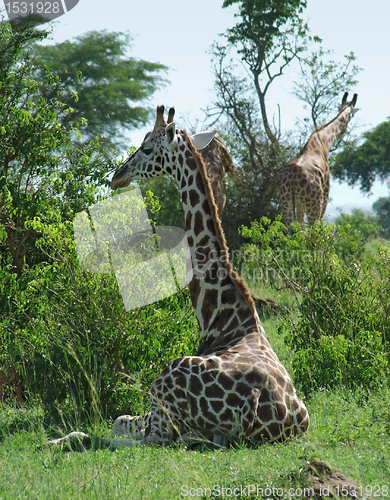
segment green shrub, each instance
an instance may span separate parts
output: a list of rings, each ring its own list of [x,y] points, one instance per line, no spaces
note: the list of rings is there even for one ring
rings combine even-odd
[[[278,219],[272,222],[266,219],[253,223],[251,228],[242,228],[242,234],[252,239],[251,245],[260,250],[263,258],[258,264],[254,259],[245,264],[252,274],[257,266],[272,264],[278,273],[273,286],[284,286],[294,291],[298,305],[298,314],[282,321],[279,327],[293,351],[293,367],[295,371],[295,382],[306,395],[318,388],[339,386],[352,387],[376,387],[386,383],[389,372],[390,337],[390,250],[386,247],[380,247],[377,255],[367,252],[364,247],[367,240],[372,237],[374,227],[369,220],[365,222],[360,218],[344,217],[339,225],[318,222],[308,229],[294,225],[289,233]]]
[[[311,237],[307,238],[307,233],[303,231],[298,223],[294,223],[289,232],[281,221],[281,217],[279,215],[274,222],[263,216],[259,221],[252,222],[250,228],[244,227],[240,228],[241,235],[252,240],[242,246],[239,254],[240,262],[236,257],[235,264],[239,269],[240,274],[248,281],[265,283],[276,288],[287,288],[299,293],[304,293],[315,269],[323,265],[325,256],[334,242],[335,232],[335,226],[331,224],[324,225],[318,224],[314,225],[311,230]]]
[[[114,418],[120,413],[137,413],[146,409],[148,404],[148,391],[151,384],[163,368],[174,358],[194,352],[199,341],[197,335],[198,329],[187,291],[183,291],[156,303],[125,312],[114,274],[88,273],[79,268],[70,224],[59,224],[39,227],[43,234],[39,244],[44,245],[52,263],[43,263],[25,271],[18,280],[9,268],[0,270],[1,309],[3,313],[0,323],[0,369],[15,365],[22,376],[25,397],[41,401],[54,417],[65,414],[110,418]]]
[[[355,260],[359,260],[366,252],[365,244],[380,233],[380,226],[378,223],[378,217],[367,214],[362,209],[354,209],[351,214],[347,214],[341,213],[336,219],[335,223],[336,225],[335,250],[339,257],[348,262]]]

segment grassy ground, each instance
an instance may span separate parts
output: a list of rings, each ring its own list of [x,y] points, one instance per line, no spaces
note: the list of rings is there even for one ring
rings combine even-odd
[[[248,488],[249,484],[261,488],[274,488],[275,494],[266,498],[288,498],[289,488],[307,487],[308,481],[305,471],[307,464],[314,459],[321,459],[365,487],[376,485],[382,495],[374,498],[386,498],[384,486],[390,483],[390,423],[389,419],[390,393],[384,390],[375,394],[321,393],[315,394],[308,403],[311,420],[311,428],[307,435],[286,444],[266,444],[250,449],[227,450],[191,449],[184,447],[136,447],[117,451],[97,450],[70,452],[46,446],[46,434],[40,421],[41,415],[38,410],[14,410],[4,407],[0,413],[1,444],[0,449],[0,499],[67,499],[71,498],[112,499],[171,499],[200,496],[194,492],[212,488],[215,493],[222,492],[222,488]]]
[[[46,427],[43,410],[38,405],[22,410],[3,405],[0,409],[0,499],[159,499],[198,498],[202,493],[205,497],[226,498],[234,491],[226,488],[242,488],[243,493],[249,494],[249,486],[259,488],[251,498],[303,498],[301,489],[308,486],[306,467],[313,460],[323,460],[364,487],[377,486],[377,495],[372,498],[387,498],[385,486],[390,486],[390,390],[384,389],[375,393],[321,392],[313,394],[307,402],[312,424],[307,435],[286,444],[265,444],[257,447],[232,450],[190,449],[183,446],[163,448],[153,447],[136,447],[115,451],[105,450],[69,451],[46,446],[47,437],[59,436],[58,430]],[[269,314],[263,322],[268,338],[287,369],[291,372],[291,354],[278,333],[274,314]],[[102,435],[108,435],[109,429],[101,429]],[[296,492],[295,496],[289,495],[291,487]],[[282,304],[283,296],[275,297]],[[81,423],[78,430],[87,430]],[[241,494],[241,489],[234,492]]]
[[[43,411],[38,405],[17,409],[4,405],[0,407],[0,499],[143,499],[152,500],[190,498],[234,498],[303,499],[304,488],[308,487],[307,465],[314,460],[323,460],[339,471],[357,482],[377,499],[390,499],[390,389],[384,388],[376,392],[315,392],[307,402],[311,423],[308,434],[284,444],[264,444],[257,447],[226,450],[218,450],[201,447],[190,449],[184,446],[166,447],[135,447],[113,451],[105,449],[72,451],[46,445],[48,437],[58,437],[61,431],[49,427]],[[293,308],[294,299],[285,291],[273,292],[272,299],[278,303],[279,308],[261,311],[262,321],[271,344],[292,377],[291,354],[277,330],[277,323],[285,308]],[[259,296],[268,297],[270,290],[258,288],[254,290]],[[106,436],[110,433],[108,427],[99,431]],[[77,430],[89,431],[85,425],[81,424]]]

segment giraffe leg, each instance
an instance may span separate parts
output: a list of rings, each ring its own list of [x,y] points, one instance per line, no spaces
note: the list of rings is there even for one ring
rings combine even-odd
[[[312,211],[307,214],[308,220],[309,225],[311,226],[317,221],[321,219],[320,213],[321,214],[320,210],[314,210],[316,211]]]
[[[321,219],[323,219],[324,218],[328,203],[329,199],[330,185],[330,178],[329,169],[327,169],[327,171],[324,176],[322,187],[323,194],[322,198],[322,202]]]
[[[297,194],[295,198],[296,211],[297,217],[298,222],[302,225],[304,224],[304,218],[306,210],[306,205],[304,201],[301,197]]]
[[[112,435],[117,436],[130,436],[136,439],[143,439],[145,430],[144,418],[137,416],[133,416],[125,415],[117,418],[114,423],[112,430]]]
[[[311,206],[307,213],[308,222],[311,227],[316,221],[321,220],[323,211],[322,208],[322,198],[321,198],[319,203]]]
[[[132,439],[122,439],[102,438],[98,440],[103,446],[110,447],[114,449],[125,447],[130,447],[136,444],[143,444],[145,426],[143,417],[124,415],[116,419],[111,432],[113,436],[124,437],[129,437]],[[48,441],[48,445],[63,445],[67,443],[75,445],[81,445],[85,448],[89,448],[94,438],[82,432],[71,432],[71,433],[61,438]],[[148,418],[149,414],[145,417]]]
[[[100,448],[101,446],[113,449],[116,449],[126,447],[132,447],[137,444],[143,444],[142,442],[136,441],[133,439],[126,439],[98,438],[94,438],[82,432],[75,431],[61,438],[52,440],[47,442],[48,445],[61,447],[66,446],[72,449],[80,449],[81,446],[84,449],[88,449],[94,446]]]
[[[329,191],[325,192],[324,190],[323,200],[322,202],[321,213],[320,218],[323,219],[325,215],[326,210],[329,199]]]
[[[183,426],[179,423],[177,414],[174,407],[168,408],[166,404],[163,401],[163,397],[160,401],[152,391],[151,406],[151,410],[145,423],[145,434],[142,442],[147,445],[151,444],[164,445],[174,442],[179,438],[183,430]]]
[[[251,436],[253,427],[257,416],[258,407],[260,395],[260,390],[257,388],[253,388],[245,406],[241,417],[240,441],[248,442]]]
[[[294,208],[291,195],[288,193],[281,192],[279,209],[283,217],[284,222],[286,226],[289,226],[294,220],[295,216],[294,212]]]
[[[312,183],[310,187],[310,195],[307,199],[306,205],[307,209],[306,211],[309,225],[313,225],[316,221],[321,220],[322,211],[323,203],[323,197],[324,193],[322,187],[321,180],[316,179]]]
[[[301,207],[297,209],[297,219],[300,224],[303,225],[304,221],[304,211]]]

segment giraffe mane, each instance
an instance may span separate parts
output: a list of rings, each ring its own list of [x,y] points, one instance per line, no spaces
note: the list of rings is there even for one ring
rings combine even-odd
[[[353,100],[349,102],[345,102],[345,103],[336,116],[328,122],[316,128],[314,132],[317,132],[323,129],[339,118],[339,117],[345,110],[345,109],[351,105],[354,106],[356,103],[357,98],[357,94],[354,94]],[[348,95],[348,92],[344,94]],[[344,103],[344,99],[343,97],[343,101]]]
[[[328,122],[322,125],[323,126],[316,127],[315,131],[313,133],[318,132],[322,130],[338,119],[339,115],[345,111],[345,107],[341,110],[340,110],[338,114],[332,119]]]
[[[229,253],[226,241],[221,225],[220,219],[218,215],[217,207],[213,196],[210,184],[202,157],[201,156],[192,143],[188,133],[184,130],[181,131],[188,142],[189,147],[199,168],[205,188],[208,200],[211,206],[211,217],[215,223],[215,227],[218,243],[223,254],[224,252],[228,257]],[[238,276],[237,272],[234,270],[230,260],[223,259],[223,264],[235,287],[251,307],[253,312],[257,314],[255,306],[249,290],[244,280]]]
[[[226,146],[223,142],[219,137],[215,136],[215,140],[217,141],[220,148],[223,152],[223,154],[226,158],[226,160],[224,163],[224,168],[226,173],[232,178],[236,177],[237,172],[234,166],[234,163],[231,155]]]

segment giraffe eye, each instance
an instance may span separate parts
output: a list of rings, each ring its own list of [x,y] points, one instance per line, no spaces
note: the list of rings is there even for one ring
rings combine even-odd
[[[143,153],[148,156],[153,152],[153,149],[151,148],[142,148]]]

